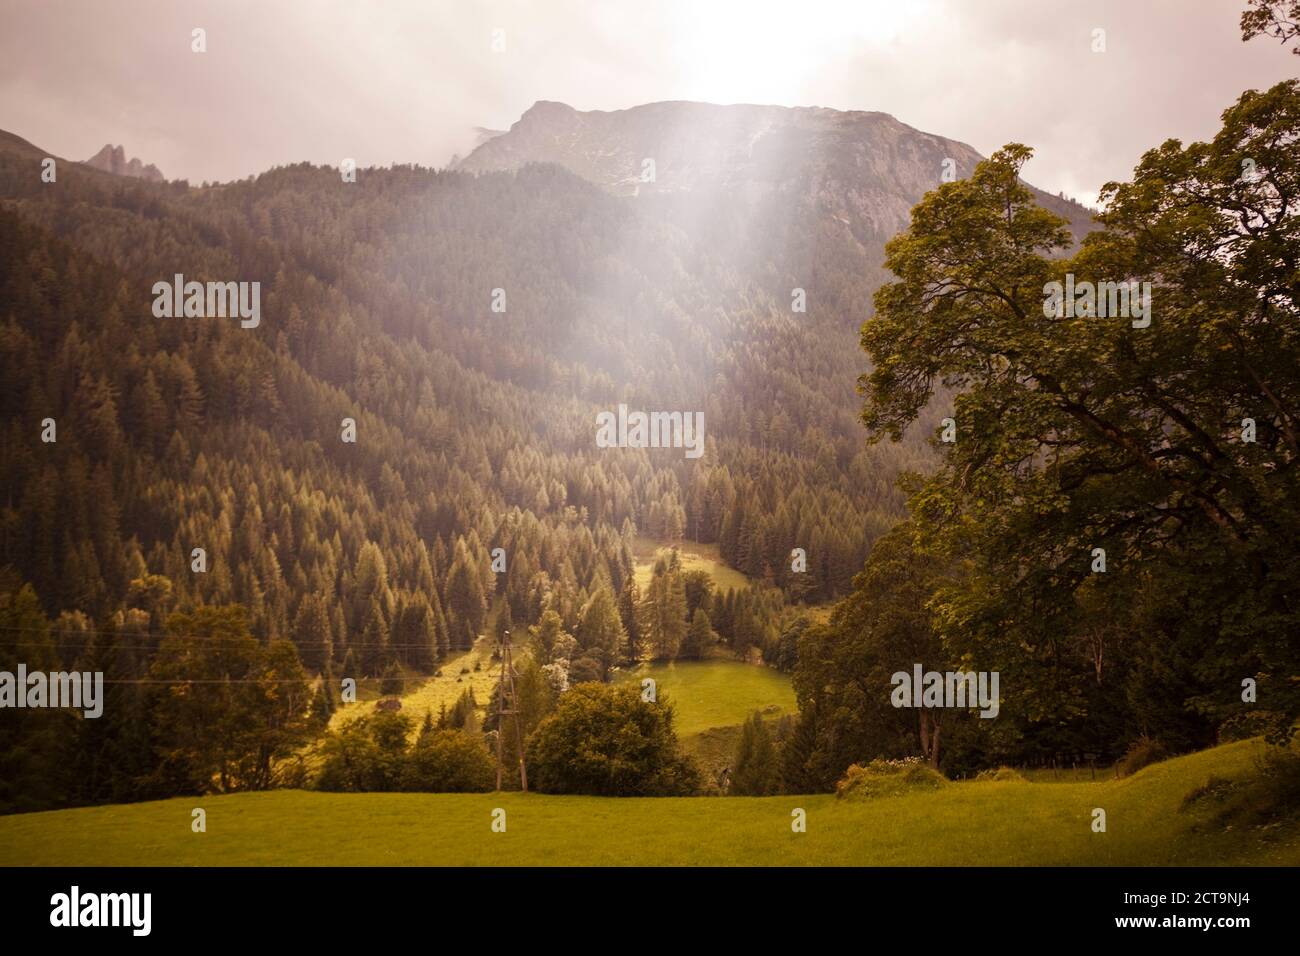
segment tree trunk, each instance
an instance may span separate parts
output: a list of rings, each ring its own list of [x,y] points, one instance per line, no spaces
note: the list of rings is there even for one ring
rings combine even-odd
[[[927,709],[919,709],[919,732],[922,754],[927,763],[933,768],[938,769],[941,731],[942,727],[941,719],[932,717]]]

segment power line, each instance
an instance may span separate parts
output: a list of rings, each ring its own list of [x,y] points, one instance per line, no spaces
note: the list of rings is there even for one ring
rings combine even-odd
[[[69,644],[59,641],[61,647],[83,649],[107,647],[140,650],[158,650],[157,644],[143,645],[120,644],[112,639],[119,634],[127,638],[143,638],[156,637],[159,643],[170,638],[188,639],[203,643],[205,647],[238,646],[245,638],[159,632],[128,631],[124,632],[43,628],[30,626],[0,625],[0,631],[14,631],[33,634],[52,635],[98,636],[107,639],[102,643]],[[282,637],[277,639],[287,641],[298,647],[339,646],[347,648],[394,648],[413,649],[428,648],[437,644],[436,638],[426,642],[375,642],[340,640],[296,641],[289,637]],[[29,646],[33,641],[0,641],[0,646]],[[251,634],[247,637],[260,646],[269,642]],[[461,648],[467,654],[473,648]]]
[[[81,629],[62,629],[38,626],[0,625],[0,631],[11,631],[40,634],[84,636],[83,635],[111,637],[117,634],[131,638],[155,638],[162,640],[171,637],[188,638],[213,642],[224,640],[238,641],[243,639],[235,637],[215,637],[210,635],[182,634],[167,632],[128,630],[122,631],[97,630],[93,628]],[[339,642],[316,641],[302,642],[303,646],[315,646],[330,643],[344,643],[350,647],[391,647],[395,646],[412,647],[424,647],[425,643],[357,642],[345,641]],[[262,639],[250,633],[249,637],[260,643]],[[284,640],[293,640],[290,638],[280,638]],[[0,645],[7,643],[0,640]]]
[[[302,678],[250,678],[228,679],[217,678],[199,679],[184,678],[166,679],[151,678],[143,679],[104,679],[102,684],[126,685],[145,684],[167,685],[184,684],[252,684],[301,683],[310,685],[315,684],[317,678],[311,677]],[[365,681],[379,682],[385,679],[381,677],[355,678],[358,682]],[[402,678],[408,682],[425,681],[437,678]],[[74,676],[85,672],[75,671],[66,671]],[[357,703],[365,703],[370,701],[360,701]]]
[[[352,642],[347,641],[331,642],[296,642],[289,638],[279,638],[298,647],[314,647],[331,645],[348,649],[355,648],[390,648],[417,649],[434,647],[437,643],[410,643]],[[154,651],[159,649],[160,645],[125,645],[110,641],[105,643],[85,644],[69,644],[58,641],[58,646],[62,648],[90,649],[103,648],[126,650],[143,650]],[[211,639],[193,635],[173,635],[205,643],[192,645],[208,648],[230,648],[240,646],[235,643],[221,644]],[[34,641],[0,641],[0,647],[20,647],[33,646]],[[259,647],[264,646],[263,642],[253,639]],[[463,653],[469,653],[469,649],[463,649]]]

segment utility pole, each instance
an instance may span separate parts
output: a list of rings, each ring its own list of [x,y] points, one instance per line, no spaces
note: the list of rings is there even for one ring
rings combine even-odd
[[[496,790],[501,791],[503,779],[503,735],[505,731],[505,717],[510,714],[513,718],[522,792],[527,792],[527,778],[521,730],[519,726],[517,701],[511,652],[510,632],[506,629],[503,633],[500,646],[501,664],[501,672],[498,685],[498,720],[496,750],[497,777],[496,782]]]

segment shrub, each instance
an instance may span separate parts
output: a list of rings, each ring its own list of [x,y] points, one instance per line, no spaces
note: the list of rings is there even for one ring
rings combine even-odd
[[[1300,754],[1271,746],[1257,764],[1255,773],[1245,779],[1233,782],[1213,777],[1206,784],[1191,791],[1184,797],[1182,810],[1208,804],[1214,808],[1210,819],[1219,826],[1270,827],[1300,816]]]
[[[402,789],[409,791],[436,792],[486,792],[494,787],[494,761],[481,737],[464,731],[448,729],[431,731],[421,737],[412,749],[406,761],[402,777]]]
[[[347,721],[338,731],[327,735],[322,746],[323,764],[315,783],[319,790],[357,792],[417,791],[428,792],[483,792],[491,789],[494,783],[494,762],[479,734],[453,729],[431,729],[423,732],[414,747],[408,747],[408,738],[414,722],[402,713],[381,713]]]
[[[1275,712],[1259,709],[1251,709],[1226,720],[1219,728],[1217,740],[1221,743],[1234,742],[1266,734],[1277,721],[1279,716]]]
[[[1221,800],[1235,789],[1235,783],[1225,778],[1217,776],[1211,776],[1206,783],[1194,788],[1185,795],[1180,806],[1180,811],[1187,811],[1204,802],[1216,802]]]
[[[570,680],[573,684],[602,681],[603,669],[600,662],[591,656],[584,656],[571,661],[569,674]]]
[[[327,735],[322,746],[324,762],[316,784],[318,789],[330,791],[390,791],[399,789],[406,758],[406,739],[412,725],[411,719],[399,713],[377,713],[371,717],[357,718],[347,722],[338,731]]]
[[[639,687],[633,684],[608,685],[597,683],[578,684],[561,697],[554,712],[540,723],[525,745],[530,781],[540,792],[608,796],[656,796],[689,795],[698,791],[700,780],[696,765],[681,753],[672,726],[672,709],[662,695],[657,703],[642,702]]]
[[[856,801],[903,795],[908,792],[938,789],[948,783],[942,774],[925,764],[918,758],[907,758],[899,760],[887,760],[877,758],[865,766],[855,764],[850,766],[836,787],[837,798]]]
[[[1118,766],[1118,771],[1121,777],[1128,776],[1150,765],[1166,758],[1168,753],[1164,745],[1158,740],[1143,735],[1131,744]]]
[[[978,773],[976,779],[982,781],[1007,782],[1027,782],[1027,778],[1013,768],[1004,766],[993,770],[983,770]]]

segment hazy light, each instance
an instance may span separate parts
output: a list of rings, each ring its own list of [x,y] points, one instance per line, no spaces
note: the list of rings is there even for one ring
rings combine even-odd
[[[851,3],[821,0],[793,3],[721,1],[664,7],[674,26],[669,32],[670,58],[680,85],[678,98],[724,103],[754,103],[788,105],[815,105],[804,99],[814,89],[814,82],[832,64],[846,57],[862,55],[891,44],[906,30],[924,22],[933,12],[929,0],[904,3],[893,0],[861,0]]]

